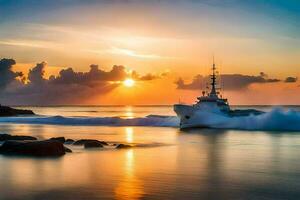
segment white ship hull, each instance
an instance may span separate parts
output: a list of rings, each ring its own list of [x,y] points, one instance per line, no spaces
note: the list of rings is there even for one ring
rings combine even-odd
[[[220,107],[216,104],[212,103],[202,103],[200,104],[191,105],[177,104],[174,105],[174,110],[180,119],[180,129],[189,128],[211,128],[226,127],[226,125],[234,120],[235,117],[243,117],[253,115],[259,115],[265,113],[262,111],[252,109],[238,110],[229,110],[228,108]]]
[[[219,109],[213,104],[208,104],[199,106],[191,105],[175,104],[174,106],[174,110],[179,118],[180,118],[180,128],[184,129],[185,128],[206,128],[215,127],[226,122],[228,119],[228,115],[227,115]]]

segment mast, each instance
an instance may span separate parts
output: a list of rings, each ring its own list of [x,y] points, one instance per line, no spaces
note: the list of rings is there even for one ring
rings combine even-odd
[[[210,96],[215,97],[217,97],[216,86],[216,68],[214,60],[214,56],[213,58],[212,73],[211,78],[211,82],[212,80],[211,85],[211,89]]]

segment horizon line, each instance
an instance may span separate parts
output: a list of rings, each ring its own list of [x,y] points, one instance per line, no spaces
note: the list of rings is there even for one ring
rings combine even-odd
[[[109,104],[96,104],[98,105],[93,104],[89,105],[89,104],[84,105],[80,104],[60,104],[54,105],[56,104],[42,105],[31,105],[27,104],[29,105],[1,105],[1,106],[20,107],[170,107],[174,105],[175,104],[138,104],[134,105],[116,104],[117,105]],[[251,106],[264,107],[268,106],[272,107],[281,106],[287,107],[288,106],[300,106],[300,104],[236,104],[230,106],[243,106],[247,107]]]

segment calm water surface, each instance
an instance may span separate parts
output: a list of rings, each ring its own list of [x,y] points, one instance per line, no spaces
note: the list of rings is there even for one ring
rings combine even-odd
[[[300,199],[300,132],[275,132],[199,129],[184,131],[168,127],[127,127],[89,126],[74,126],[0,123],[0,132],[18,135],[31,135],[42,139],[52,137],[63,136],[74,139],[91,138],[113,142],[117,142],[137,144],[142,147],[120,150],[111,149],[99,150],[85,150],[81,147],[69,146],[74,152],[57,159],[39,159],[27,157],[12,157],[0,156],[0,200],[21,199],[134,199]],[[37,107],[32,109],[38,114],[43,115],[82,116],[90,117],[101,116],[117,116],[126,118],[146,116],[150,114],[167,115],[174,115],[170,107]],[[269,106],[262,109],[269,110]]]

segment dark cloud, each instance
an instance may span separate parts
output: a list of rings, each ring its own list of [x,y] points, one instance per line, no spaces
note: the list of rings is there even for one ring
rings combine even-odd
[[[135,71],[134,70],[131,74],[131,77],[136,80],[143,81],[148,81],[157,79],[162,78],[168,75],[168,72],[164,72],[160,74],[158,74],[148,73],[144,75],[140,75]]]
[[[119,66],[117,65],[113,66],[112,70],[107,72],[100,69],[99,69],[98,65],[90,65],[90,71],[86,72],[76,72],[71,68],[61,70],[58,76],[57,77],[51,76],[49,80],[50,80],[51,83],[58,84],[77,84],[81,85],[92,86],[100,82],[111,81],[118,81],[123,80],[126,78],[127,74],[124,66]]]
[[[292,83],[297,82],[297,77],[287,77],[284,82],[287,83]]]
[[[2,89],[4,88],[12,82],[18,77],[22,77],[24,75],[20,72],[13,72],[12,69],[13,65],[17,64],[16,63],[15,60],[11,59],[5,59],[5,58],[0,60],[0,89]]]
[[[168,73],[164,72],[166,73],[158,74],[159,75],[149,73],[143,76],[138,77],[138,80],[145,81],[157,79],[161,78],[165,76],[167,76]]]
[[[272,79],[266,78],[267,76],[265,73],[261,72],[260,75],[256,76],[245,75],[239,74],[225,74],[220,76],[219,78],[219,82],[221,82],[222,89],[223,88],[227,90],[239,90],[247,88],[250,85],[256,83],[267,83],[278,82],[281,80],[277,79]],[[208,85],[209,82],[210,84],[210,77],[208,76],[196,75],[198,76],[195,76],[191,83],[185,83],[185,81],[181,78],[180,78],[174,83],[177,84],[177,89],[196,90],[200,89],[205,89]]]
[[[209,79],[209,77],[203,77],[202,75],[198,75],[194,77],[191,83],[185,83],[185,81],[181,78],[180,78],[175,82],[177,85],[177,89],[185,89],[189,90],[204,89],[206,87],[206,83],[208,83]]]
[[[149,73],[145,75],[140,77],[139,79],[142,80],[152,80],[158,78],[156,75]]]
[[[47,64],[46,62],[42,62],[42,63],[37,64],[34,68],[30,69],[28,75],[28,81],[32,84],[40,84],[46,81],[46,79],[44,79],[45,69],[45,68]]]
[[[260,76],[263,77],[267,77],[267,74],[263,72],[260,72]]]
[[[120,85],[122,81],[133,74],[134,78],[137,80],[149,81],[162,76],[163,75],[156,76],[151,74],[139,75],[136,71],[131,74],[127,72],[124,66],[118,65],[113,66],[111,70],[107,71],[101,70],[97,64],[90,65],[90,70],[87,72],[75,72],[72,68],[62,69],[57,76],[50,76],[49,79],[45,78],[45,70],[47,66],[46,62],[39,63],[29,71],[26,82],[16,78],[18,77],[25,78],[22,73],[12,71],[12,67],[16,62],[10,59],[2,59],[0,62],[0,86],[6,89],[0,91],[1,103],[5,104],[24,105],[70,104],[81,104],[93,97],[100,96],[111,91]],[[11,84],[12,81],[15,84]]]

